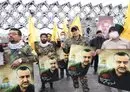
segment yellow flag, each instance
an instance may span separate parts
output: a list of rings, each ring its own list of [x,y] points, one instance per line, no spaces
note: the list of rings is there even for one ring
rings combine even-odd
[[[126,12],[126,17],[124,25],[124,29],[121,35],[121,38],[123,38],[130,41],[130,4],[129,2],[128,8]]]
[[[68,33],[67,22],[66,18],[65,20],[64,18],[63,25],[63,31],[66,33]]]
[[[79,16],[76,16],[72,23],[70,27],[70,29],[74,26],[78,26],[80,33],[81,37],[83,34],[81,25],[80,18]]]
[[[70,32],[67,26],[68,23],[66,19],[64,19],[63,24],[63,31],[66,33],[67,37],[70,37]]]
[[[52,33],[51,41],[57,42],[58,36],[58,28],[56,23],[54,22]]]
[[[35,50],[35,46],[34,42],[36,41],[36,34],[37,36],[35,25],[34,27],[34,22],[31,16],[29,18],[28,24],[29,38],[28,37],[29,41],[29,45],[33,48],[31,49]]]

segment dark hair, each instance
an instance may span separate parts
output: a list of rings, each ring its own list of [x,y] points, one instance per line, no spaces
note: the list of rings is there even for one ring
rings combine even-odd
[[[48,33],[46,34],[52,36],[52,34]]]
[[[42,33],[41,35],[40,33],[40,37],[42,37],[42,35],[46,35],[44,36],[48,37],[46,33]]]
[[[0,44],[0,52],[4,52],[4,50],[2,44]]]
[[[18,35],[21,36],[22,36],[22,34],[20,30],[16,28],[11,28],[10,31],[13,31],[11,30],[16,31],[17,31]]]
[[[112,25],[109,29],[109,33],[113,31],[117,31],[115,27],[113,26]]]
[[[125,52],[118,52],[114,54],[116,55],[123,56],[127,55],[129,58],[129,54],[128,54]]]
[[[56,55],[52,54],[49,55],[48,53],[48,55],[49,59],[53,60],[54,59],[58,60],[57,59]]]
[[[63,31],[59,34],[64,33],[65,35],[65,32]]]
[[[120,35],[124,29],[124,27],[123,26],[119,24],[114,24],[116,25],[109,28],[109,33],[112,31],[117,31],[119,34]]]
[[[73,26],[71,29],[71,31],[75,30],[79,30],[78,26]]]
[[[19,70],[27,70],[32,71],[26,66],[21,66],[17,68],[17,72]]]
[[[87,48],[82,51],[89,52],[92,50]]]
[[[100,30],[99,29],[96,33],[96,34],[101,33],[103,32]]]

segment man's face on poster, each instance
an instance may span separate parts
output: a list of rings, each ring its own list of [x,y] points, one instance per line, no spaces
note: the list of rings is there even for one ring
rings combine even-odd
[[[20,87],[26,89],[29,85],[31,81],[31,73],[29,69],[25,70],[19,70],[17,71],[18,83]]]
[[[115,55],[114,60],[115,58],[115,67],[116,73],[120,74],[121,75],[128,71],[129,71],[130,63],[130,59],[129,61],[130,58],[126,55],[123,56]]]
[[[84,51],[83,54],[83,63],[84,65],[88,65],[89,62],[90,64],[92,57],[91,51],[87,52]]]
[[[101,29],[104,36],[106,37],[108,35],[108,31],[111,25],[112,25],[112,21],[108,19],[104,20],[102,20],[99,24],[100,29]]]
[[[51,60],[49,61],[50,65],[50,68],[53,72],[56,68],[57,70],[57,63],[56,59]]]

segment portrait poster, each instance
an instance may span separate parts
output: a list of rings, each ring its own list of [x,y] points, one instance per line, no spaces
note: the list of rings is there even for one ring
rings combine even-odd
[[[91,51],[91,48],[89,47],[78,45],[71,45],[70,53],[69,57],[68,68],[69,74],[72,76],[81,76],[82,75],[80,71],[81,69],[82,71],[81,64],[82,64],[84,60],[83,59],[83,53],[84,49],[90,49]],[[88,63],[87,69],[85,70],[87,73],[89,66],[89,65]]]
[[[124,90],[129,90],[130,92],[130,86],[129,88],[130,82],[129,83],[130,79],[130,51],[128,50],[123,50],[119,49],[121,50],[102,50],[99,56],[98,72],[99,75],[98,80],[100,84],[101,82],[101,84],[116,88]]]
[[[59,80],[59,74],[57,62],[57,58],[56,57],[52,58],[54,57],[51,58],[46,55],[47,56],[41,56],[39,57],[39,61],[40,75],[43,82],[51,82]]]
[[[109,36],[108,35],[109,28],[113,25],[113,17],[111,16],[99,16],[99,20],[97,26],[98,30],[101,30],[104,36],[105,37]]]
[[[24,85],[32,85],[33,86],[33,88],[32,90],[34,90],[34,88],[33,84],[34,86],[34,77],[33,68],[33,64],[28,63],[26,64],[22,64],[16,68],[14,69],[11,68],[10,64],[7,64],[0,66],[0,92],[10,92],[10,89],[18,88],[18,83],[20,86],[20,80],[21,82],[22,78],[21,76],[28,77],[27,81],[26,82],[28,83],[25,84],[24,82]],[[28,76],[28,73],[26,76],[25,71],[20,69],[21,67],[23,70],[23,66],[25,70],[25,67],[28,67],[26,68],[30,71]],[[18,72],[20,71],[18,70],[23,71],[25,72],[19,73]],[[15,90],[15,92],[16,92],[19,90]]]

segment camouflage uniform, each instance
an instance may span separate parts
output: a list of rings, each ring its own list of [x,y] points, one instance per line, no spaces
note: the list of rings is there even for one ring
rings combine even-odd
[[[39,56],[43,55],[54,54],[52,55],[56,54],[55,48],[54,48],[53,44],[49,44],[49,45],[45,47],[41,47],[39,44],[39,42],[35,42],[35,46],[36,52],[38,55]]]
[[[35,42],[35,48],[36,52],[38,55],[39,56],[47,56],[51,58],[52,57],[57,57],[56,51],[54,45],[51,43],[44,47],[40,46],[40,43],[39,45],[40,42]],[[40,90],[45,90],[45,82],[42,78],[42,76],[39,77],[41,77],[42,85],[42,89]],[[53,82],[50,82],[50,87],[53,88]],[[41,74],[40,75],[42,74],[42,69],[40,69]]]
[[[89,42],[88,42],[87,38],[80,36],[78,40],[77,41],[74,37],[66,39],[64,43],[65,45],[63,49],[64,52],[68,54],[70,50],[70,48],[72,44],[79,45],[87,46]]]
[[[65,46],[63,47],[63,51],[68,54],[70,50],[71,45],[73,44],[77,45],[81,45],[85,46],[90,45],[87,43],[89,43],[87,38],[81,36],[80,35],[78,40],[73,37],[68,39],[66,39],[65,43],[64,41]],[[86,75],[84,76],[81,77],[81,76],[76,77],[78,76],[74,77],[76,76],[71,76],[72,78],[74,87],[77,88],[79,87],[78,81],[78,77],[79,78],[82,85],[83,92],[89,92],[88,83],[87,76]]]
[[[22,63],[28,63],[33,62],[31,63],[36,62],[38,62],[38,60],[37,56],[32,53],[32,51],[31,47],[27,44],[26,44],[20,49],[12,49],[6,48],[4,54],[6,63],[10,63],[11,64],[16,60],[20,58],[22,59]],[[9,57],[11,58],[8,58]]]

